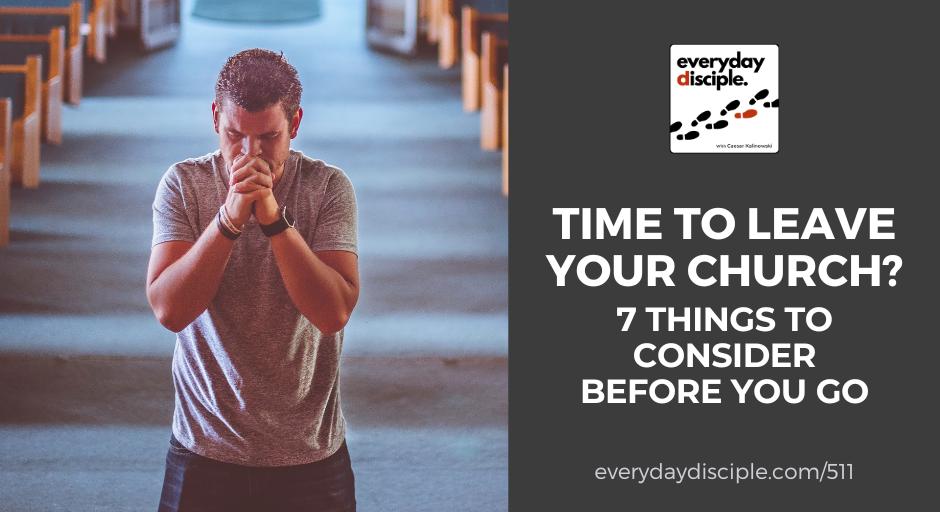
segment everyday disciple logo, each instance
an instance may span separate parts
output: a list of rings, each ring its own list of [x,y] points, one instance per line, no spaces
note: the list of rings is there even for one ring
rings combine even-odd
[[[673,153],[775,153],[779,151],[778,122],[779,94],[778,45],[672,45],[670,53],[670,148]]]

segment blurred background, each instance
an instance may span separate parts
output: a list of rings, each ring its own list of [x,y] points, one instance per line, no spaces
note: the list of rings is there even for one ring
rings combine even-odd
[[[507,509],[507,300],[508,50],[508,2],[322,0],[318,1],[86,0],[76,24],[71,2],[0,0],[0,99],[0,164],[0,510],[154,510],[159,500],[173,404],[170,361],[176,338],[153,318],[143,290],[152,232],[151,207],[158,180],[172,163],[217,149],[210,113],[216,75],[227,57],[247,47],[281,50],[301,75],[305,116],[292,147],[344,169],[357,189],[362,298],[346,329],[342,367],[343,406],[349,425],[348,439],[361,511],[495,511]]]

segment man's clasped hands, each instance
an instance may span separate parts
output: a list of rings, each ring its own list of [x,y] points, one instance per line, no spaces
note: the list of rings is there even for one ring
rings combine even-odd
[[[277,221],[279,216],[279,208],[273,193],[273,188],[275,179],[274,172],[269,162],[259,156],[241,154],[232,162],[228,193],[225,202],[225,209],[229,219],[238,227],[243,226],[250,218],[253,213],[259,224],[264,225],[271,224]]]

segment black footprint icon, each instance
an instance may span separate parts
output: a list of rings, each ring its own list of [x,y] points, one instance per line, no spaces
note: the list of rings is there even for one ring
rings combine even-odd
[[[774,100],[772,101],[774,102],[765,102],[763,105],[764,107],[777,108],[779,107],[779,98]]]
[[[707,120],[710,116],[711,115],[710,111],[704,111],[694,120],[692,121],[691,126],[694,127],[700,122]]]
[[[740,101],[736,100],[735,100],[731,102],[721,111],[720,115],[723,116],[727,114],[727,113],[736,109],[740,105]]]
[[[720,120],[712,124],[710,123],[706,125],[707,130],[708,129],[720,129],[724,128],[728,125],[728,121],[724,120]]]
[[[770,90],[764,89],[755,94],[754,98],[750,100],[749,104],[754,105],[757,101],[762,99],[768,96]]]
[[[677,121],[677,122],[671,124],[670,127],[670,133],[672,133],[677,131],[681,128],[682,124],[682,123]]]
[[[695,131],[691,131],[683,135],[681,134],[677,136],[678,141],[679,140],[691,140],[696,138],[699,136],[699,132]]]

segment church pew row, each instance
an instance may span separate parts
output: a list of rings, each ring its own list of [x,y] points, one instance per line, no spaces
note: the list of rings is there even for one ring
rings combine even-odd
[[[35,8],[72,8],[72,3],[79,2],[82,14],[79,20],[80,35],[86,36],[85,48],[87,56],[100,63],[106,62],[106,44],[109,33],[109,13],[110,7],[114,0],[0,0],[0,6],[6,7]]]
[[[64,76],[65,100],[70,104],[79,105],[82,94],[83,55],[81,33],[82,3],[75,1],[67,7],[0,7],[0,33],[27,35],[46,34],[55,27],[61,26],[65,28]]]
[[[85,57],[104,63],[107,37],[116,35],[119,16],[116,0],[0,0],[0,248],[9,244],[10,208],[10,188],[15,185],[34,189],[40,185],[40,142],[61,143],[62,100],[78,105],[82,94],[82,65]],[[143,0],[131,0],[139,5]]]
[[[481,87],[482,32],[488,31],[498,36],[502,40],[508,41],[508,13],[481,13],[474,7],[466,5],[462,7],[461,22],[461,80],[464,111],[470,112],[479,110],[481,103]]]
[[[37,55],[32,55],[21,65],[0,65],[0,97],[11,97],[11,112],[12,148],[10,170],[10,183],[21,185],[25,188],[36,188],[39,184],[41,105],[41,80],[42,58]]]
[[[64,64],[64,27],[55,27],[46,35],[22,35],[0,34],[0,64],[16,64],[25,62],[27,56],[34,54],[42,55],[43,68],[41,106],[41,132],[43,141],[55,144],[61,143],[62,137],[63,70]]]
[[[508,13],[504,11],[507,3],[497,0],[426,0],[420,12],[424,19],[428,41],[438,45],[438,65],[443,68],[449,68],[455,65],[459,48],[461,64],[461,93],[464,111],[481,111],[481,148],[490,151],[502,150],[502,194],[508,196],[509,151],[508,146],[509,135],[508,60]]]

